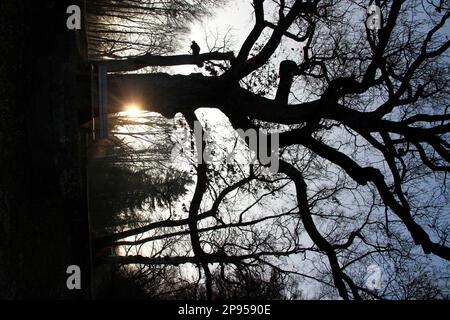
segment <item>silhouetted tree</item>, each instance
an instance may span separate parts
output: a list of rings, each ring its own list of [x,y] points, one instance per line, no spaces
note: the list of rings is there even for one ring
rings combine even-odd
[[[450,12],[437,1],[376,1],[381,10],[381,30],[370,30],[366,24],[366,1],[352,0],[330,1],[273,1],[253,0],[255,25],[235,56],[230,54],[189,56],[148,56],[106,62],[113,72],[134,70],[147,66],[162,66],[200,63],[216,59],[225,61],[212,75],[128,74],[109,74],[110,96],[125,99],[130,92],[145,92],[141,102],[149,109],[170,118],[181,112],[192,130],[200,108],[217,108],[234,129],[264,129],[271,135],[279,132],[279,173],[270,175],[261,164],[250,166],[204,163],[195,165],[196,187],[181,219],[163,220],[105,237],[104,241],[118,245],[136,246],[171,239],[175,242],[167,255],[148,256],[130,255],[110,259],[112,263],[163,265],[196,264],[203,269],[207,298],[213,298],[213,264],[261,263],[284,273],[325,284],[343,299],[359,299],[368,296],[379,299],[391,297],[389,283],[383,282],[380,290],[374,291],[365,287],[363,274],[367,263],[376,263],[386,272],[400,258],[413,261],[425,255],[435,255],[445,265],[450,258],[448,222],[445,217],[449,200],[447,176],[450,168],[448,95],[449,85],[447,52],[450,42],[445,34]],[[191,247],[175,252],[174,245],[187,239]],[[155,233],[133,241],[119,241],[124,238],[149,232]],[[111,112],[120,111],[119,99],[111,99]],[[280,66],[278,86],[274,80],[274,66]],[[281,262],[292,257],[289,268]],[[422,298],[435,295],[416,294]],[[203,131],[209,128],[203,120]]]
[[[222,4],[223,0],[208,0],[204,1],[196,0],[166,0],[162,1],[150,0],[126,0],[122,1],[108,0],[87,0],[85,8],[86,18],[86,32],[89,49],[88,55],[91,59],[114,58],[142,54],[166,54],[172,52],[177,46],[179,37],[188,31],[188,27],[190,23],[210,13],[213,7]]]
[[[127,226],[136,226],[148,221],[148,216],[158,207],[169,207],[181,197],[187,193],[187,187],[193,182],[189,173],[177,170],[160,162],[155,164],[155,160],[166,161],[170,160],[171,148],[165,147],[171,144],[170,135],[172,128],[165,120],[160,117],[149,115],[141,117],[138,122],[128,117],[119,115],[110,119],[113,136],[90,147],[92,149],[88,169],[91,225],[98,236],[122,230]],[[141,131],[148,133],[150,126],[154,137],[158,134],[159,139],[154,139],[151,144],[147,139],[145,148],[138,149],[129,145],[123,137],[146,138]],[[136,127],[139,132],[135,132]]]

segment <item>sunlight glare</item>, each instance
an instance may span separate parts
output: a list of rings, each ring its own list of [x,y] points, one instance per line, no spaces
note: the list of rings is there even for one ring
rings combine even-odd
[[[139,106],[135,104],[130,104],[125,107],[125,112],[126,116],[131,117],[137,117],[140,115],[141,111]]]

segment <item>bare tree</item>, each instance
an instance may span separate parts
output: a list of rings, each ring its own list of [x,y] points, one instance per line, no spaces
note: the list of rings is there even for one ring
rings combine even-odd
[[[115,245],[138,245],[169,238],[189,239],[190,245],[182,254],[153,256],[130,255],[108,259],[113,263],[160,265],[196,264],[203,269],[208,299],[213,297],[213,266],[261,263],[279,271],[323,284],[345,299],[380,298],[406,298],[409,294],[395,296],[390,280],[384,280],[381,290],[365,288],[363,271],[368,263],[377,263],[385,272],[402,261],[419,261],[427,255],[438,256],[445,265],[450,258],[449,240],[447,175],[450,168],[448,50],[450,43],[445,33],[450,15],[450,9],[438,1],[413,0],[373,1],[381,10],[381,29],[372,31],[366,24],[367,2],[353,0],[275,1],[253,0],[255,25],[236,55],[183,57],[154,56],[127,60],[111,61],[111,71],[129,71],[149,65],[197,64],[215,58],[230,61],[211,75],[113,74],[109,75],[111,112],[119,111],[127,96],[138,94],[143,106],[170,118],[179,113],[183,114],[192,130],[197,108],[215,108],[224,114],[234,129],[263,129],[271,134],[280,133],[280,165],[278,174],[268,174],[263,165],[244,167],[206,163],[195,165],[197,182],[183,218],[156,221],[147,225],[108,236],[98,240]],[[152,231],[153,235],[134,241],[120,241],[124,238]],[[308,269],[283,268],[285,260],[290,258],[294,265],[304,264]],[[274,84],[272,67],[279,64],[278,85]],[[270,197],[293,203],[287,206],[265,200]],[[419,298],[437,298],[436,294],[420,294]]]
[[[178,0],[166,0],[162,1],[150,0],[127,0],[123,1],[105,0],[86,0],[85,5],[86,33],[89,50],[88,54],[90,59],[119,58],[126,56],[142,54],[166,54],[172,52],[178,43],[179,36],[187,31],[190,23],[210,13],[212,7],[221,4],[222,0],[209,0],[205,1],[195,0],[186,1]]]

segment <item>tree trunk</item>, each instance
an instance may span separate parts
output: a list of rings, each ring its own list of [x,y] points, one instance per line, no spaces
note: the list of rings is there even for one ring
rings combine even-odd
[[[108,112],[114,113],[124,111],[126,106],[132,103],[140,105],[142,109],[159,113],[166,117],[171,118],[178,112],[192,112],[196,109],[202,107],[218,107],[223,101],[227,89],[223,81],[216,77],[206,77],[199,74],[183,75],[170,75],[162,73],[155,74],[108,75]]]

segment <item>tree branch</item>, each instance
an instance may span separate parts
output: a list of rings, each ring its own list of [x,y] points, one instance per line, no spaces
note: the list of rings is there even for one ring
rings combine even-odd
[[[162,66],[195,65],[208,61],[212,61],[216,60],[233,62],[235,58],[233,52],[228,52],[224,53],[220,52],[212,52],[208,53],[200,54],[196,56],[192,55],[157,56],[149,54],[141,56],[120,60],[113,60],[91,61],[93,63],[98,63],[106,65],[108,72],[124,72],[133,71],[152,66]]]

